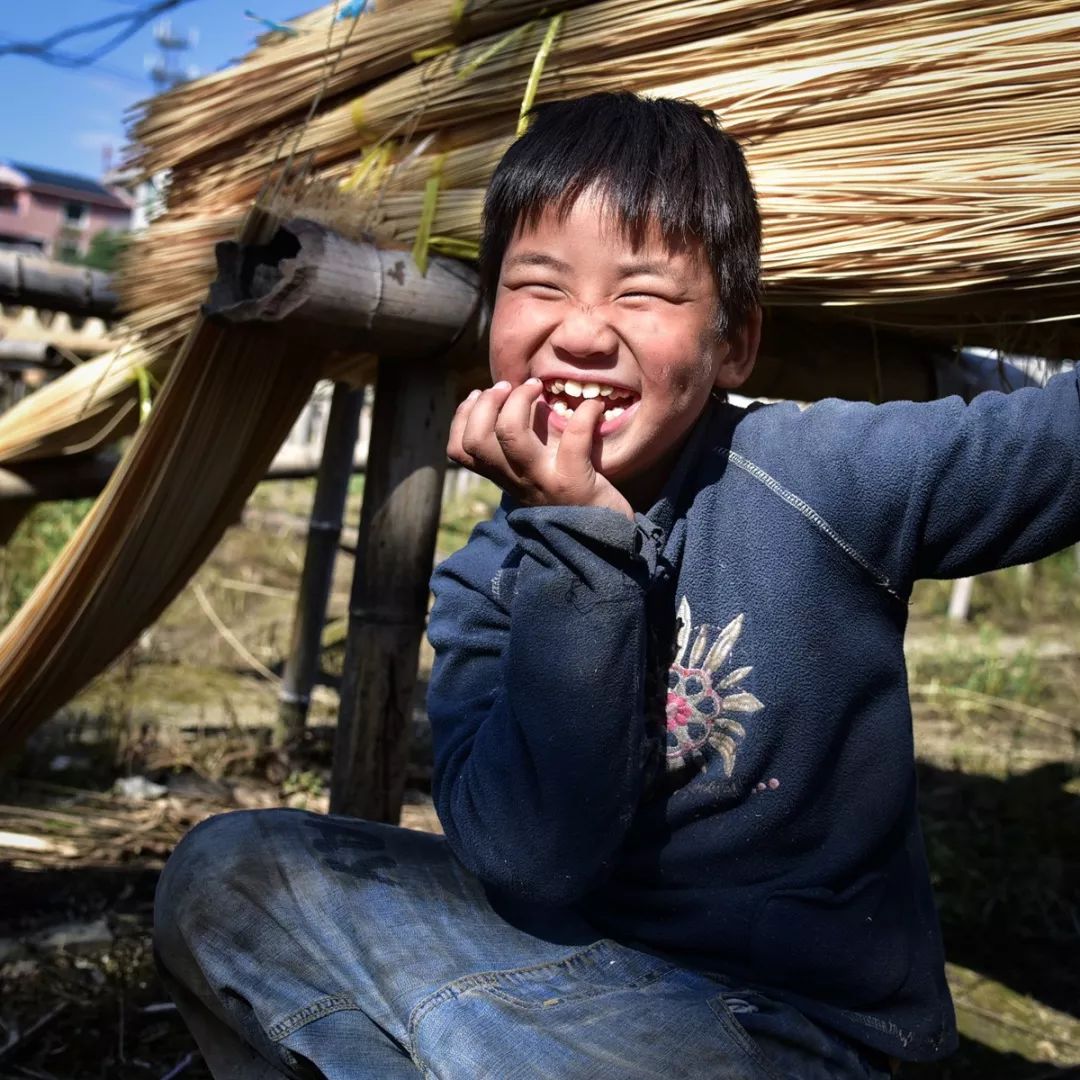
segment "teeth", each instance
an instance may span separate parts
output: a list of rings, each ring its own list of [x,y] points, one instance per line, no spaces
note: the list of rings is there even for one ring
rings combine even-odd
[[[581,384],[574,380],[566,380],[564,384],[564,392],[571,397],[581,397],[583,388]]]
[[[557,393],[562,392],[565,386],[565,382],[562,380],[555,380],[551,386],[552,392]]]
[[[600,396],[600,389],[599,385],[593,382],[583,384],[582,389],[582,396],[587,399],[595,398]]]
[[[569,407],[565,402],[560,401],[556,401],[552,406],[553,411],[564,417],[568,417],[573,415],[574,410]]]
[[[610,386],[601,386],[599,391],[601,396],[605,397],[610,396],[613,392],[613,388]]]
[[[621,407],[615,407],[605,411],[604,416],[605,420],[612,420],[622,415],[625,410]]]

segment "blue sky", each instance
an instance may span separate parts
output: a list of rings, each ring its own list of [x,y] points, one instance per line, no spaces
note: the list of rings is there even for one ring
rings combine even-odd
[[[102,173],[102,147],[112,146],[116,160],[124,141],[124,111],[154,91],[143,58],[158,53],[150,24],[92,67],[72,70],[53,67],[33,58],[0,55],[0,160],[9,159],[98,177]],[[170,14],[174,31],[198,30],[198,43],[182,60],[204,72],[216,70],[248,51],[263,28],[243,15],[248,7],[269,20],[283,20],[320,5],[318,0],[189,0]],[[67,28],[122,12],[138,4],[131,0],[0,0],[0,44],[37,40]],[[65,43],[68,51],[83,51],[103,39],[86,37]]]

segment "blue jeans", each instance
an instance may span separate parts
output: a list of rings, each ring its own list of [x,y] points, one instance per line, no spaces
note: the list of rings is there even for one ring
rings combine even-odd
[[[440,836],[287,809],[225,813],[199,825],[179,844],[162,874],[155,909],[155,943],[160,969],[215,1078],[235,1080],[398,1078],[453,1080],[676,1080],[883,1080],[888,1075],[870,1064],[847,1042],[822,1030],[793,1009],[747,989],[602,938],[574,913],[524,910],[510,921],[494,912],[482,885],[459,864]]]

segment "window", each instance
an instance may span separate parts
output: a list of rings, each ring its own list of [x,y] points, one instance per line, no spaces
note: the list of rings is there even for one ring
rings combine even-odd
[[[80,227],[85,223],[88,209],[85,204],[73,202],[65,203],[64,212],[64,220],[67,225],[76,227]]]
[[[0,210],[18,211],[18,205],[16,192],[13,188],[7,187],[0,187]]]

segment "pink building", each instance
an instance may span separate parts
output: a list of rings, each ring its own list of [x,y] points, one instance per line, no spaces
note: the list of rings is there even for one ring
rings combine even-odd
[[[128,230],[131,224],[133,201],[124,191],[110,189],[93,179],[15,162],[0,162],[0,246],[18,247],[26,250],[35,249],[50,257],[62,259],[85,255],[92,237],[102,230]]]

